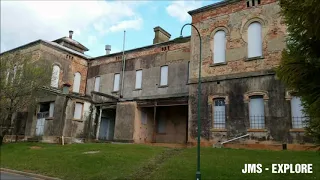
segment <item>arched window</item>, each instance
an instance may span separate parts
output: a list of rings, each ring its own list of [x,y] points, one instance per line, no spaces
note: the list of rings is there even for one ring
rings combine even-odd
[[[80,88],[81,74],[78,72],[76,72],[74,76],[73,91],[74,92],[79,93]]]
[[[226,35],[225,31],[221,30],[220,30],[215,33],[213,43],[214,54],[213,61],[214,65],[216,63],[221,63],[225,62],[225,58],[226,42]]]
[[[53,67],[51,81],[51,86],[57,88],[58,88],[59,80],[60,71],[60,67],[58,65],[54,65]]]
[[[262,27],[260,23],[258,22],[254,22],[250,24],[248,28],[248,58],[262,56]]]

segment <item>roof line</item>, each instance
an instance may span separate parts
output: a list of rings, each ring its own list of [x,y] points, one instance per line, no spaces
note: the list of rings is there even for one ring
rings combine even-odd
[[[138,50],[150,48],[156,46],[160,46],[168,44],[174,43],[174,39],[172,40],[160,43],[144,46],[128,50],[125,50],[126,53],[129,52],[137,51]],[[124,52],[121,51],[121,52],[114,53],[106,55],[99,56],[95,57],[93,57],[89,60],[95,60],[105,57],[111,57],[116,55],[120,55]],[[192,38],[190,37],[192,36],[187,36],[182,38],[188,39]]]
[[[215,9],[219,7],[220,7],[233,3],[241,1],[242,0],[221,0],[221,1],[216,3],[205,6],[194,10],[188,11],[188,12],[191,16],[198,13],[209,10]]]

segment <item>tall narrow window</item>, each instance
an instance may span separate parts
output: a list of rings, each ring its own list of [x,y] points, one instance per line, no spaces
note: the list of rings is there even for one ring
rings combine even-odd
[[[164,133],[166,132],[166,128],[164,127],[166,127],[166,123],[165,120],[166,122],[166,117],[164,112],[162,111],[159,115],[157,122],[157,132],[160,133]]]
[[[81,78],[81,74],[78,72],[76,72],[74,76],[73,91],[74,92],[79,93],[80,87]]]
[[[98,75],[96,78],[95,76],[94,90],[94,91],[99,92],[100,86],[100,78]]]
[[[161,69],[160,86],[164,86],[168,85],[168,66],[162,66]]]
[[[292,124],[292,128],[304,128],[305,126],[305,122],[307,118],[306,117],[303,111],[303,108],[301,104],[301,99],[299,97],[295,97],[293,96],[291,100],[291,106]]]
[[[264,103],[263,96],[252,96],[250,97],[249,108],[250,124],[250,128],[253,129],[261,129],[265,128],[265,124],[264,109]]]
[[[60,67],[58,65],[54,65],[53,67],[51,79],[51,86],[57,88],[58,88],[59,80],[60,71]]]
[[[118,73],[114,75],[114,78],[113,91],[119,91],[120,81],[120,74]]]
[[[49,117],[54,117],[54,103],[56,102],[50,102],[49,115]]]
[[[135,89],[141,89],[142,87],[142,70],[138,70],[137,69],[136,74]]]
[[[77,103],[75,104],[74,117],[72,118],[77,119],[81,119],[82,115],[83,104],[81,103]]]
[[[213,61],[215,63],[221,63],[225,62],[225,58],[226,42],[226,35],[225,31],[221,30],[220,30],[216,32],[214,36],[214,43],[213,47],[214,51]]]
[[[226,116],[225,113],[226,110],[225,105],[225,99],[219,98],[220,99],[215,99],[214,102],[213,112],[214,114],[214,123],[213,125],[214,129],[225,129]]]
[[[187,72],[188,70],[187,77],[187,82],[189,82],[190,74],[190,60],[188,63],[188,67]]]
[[[248,28],[248,58],[255,57],[263,56],[262,55],[262,27],[260,23],[258,22],[254,22],[250,24]]]

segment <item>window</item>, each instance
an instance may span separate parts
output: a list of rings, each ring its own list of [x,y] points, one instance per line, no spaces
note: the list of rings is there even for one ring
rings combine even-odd
[[[295,97],[293,96],[291,100],[291,106],[292,124],[292,128],[304,128],[305,126],[306,117],[303,111],[303,108],[301,104],[301,99],[299,97]]]
[[[143,125],[147,124],[147,118],[148,120],[147,111],[143,110],[141,110],[141,111],[141,124],[145,124]]]
[[[249,108],[250,128],[253,129],[261,129],[265,128],[264,105],[264,103],[263,96],[259,96],[260,95],[256,96],[252,96],[250,97]]]
[[[119,91],[120,81],[120,74],[118,73],[114,75],[114,82],[113,91]]]
[[[142,87],[142,70],[137,70],[136,72],[136,76],[135,89],[141,89]]]
[[[220,30],[216,32],[214,36],[214,49],[213,63],[221,63],[225,62],[225,58],[226,42],[226,35],[225,31],[221,30]]]
[[[96,78],[95,76],[94,90],[94,91],[99,92],[100,86],[100,78],[98,75]]]
[[[83,104],[81,103],[77,103],[75,104],[74,117],[72,118],[77,119],[81,119],[82,115]]]
[[[250,24],[248,28],[248,58],[255,57],[263,56],[262,55],[262,27],[260,23],[258,22],[254,22]]]
[[[50,102],[49,113],[49,117],[54,117],[54,103],[56,102]]]
[[[78,72],[76,72],[74,76],[73,91],[74,92],[79,93],[80,88],[81,74]]]
[[[53,67],[51,79],[51,86],[57,88],[58,88],[59,80],[60,71],[60,67],[58,65],[54,65]]]
[[[225,111],[226,111],[225,104],[225,99],[219,98],[220,99],[215,99],[214,102],[213,112],[214,114],[214,121],[213,128],[216,129],[225,129],[226,118]]]
[[[160,86],[164,86],[168,85],[168,66],[162,66],[161,69]]]
[[[157,132],[160,133],[165,133],[165,125],[166,127],[165,120],[165,116],[164,112],[162,112],[159,117],[157,123]]]

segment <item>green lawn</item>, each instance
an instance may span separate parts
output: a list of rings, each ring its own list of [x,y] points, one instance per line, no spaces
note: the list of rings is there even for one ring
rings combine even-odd
[[[194,179],[196,167],[196,148],[182,149],[172,149],[160,147],[153,147],[145,145],[123,144],[81,144],[67,145],[63,146],[59,145],[27,143],[18,143],[16,144],[5,144],[1,148],[1,167],[38,173],[51,176],[59,177],[66,180],[77,180],[86,179],[90,180],[109,179],[156,179],[160,180],[173,179]],[[320,179],[320,152],[267,151],[259,150],[212,149],[214,148],[201,148],[201,170],[203,179],[259,179],[257,180],[270,179],[274,180],[281,179],[294,179],[303,180]],[[272,174],[271,171],[264,171],[260,174],[242,174],[241,171],[245,163],[259,163],[263,165],[263,169],[268,166],[271,170],[271,163],[292,163],[290,164],[302,163],[313,164],[313,174]],[[100,151],[99,153],[93,154],[82,154],[89,151]],[[31,149],[32,145],[42,147],[37,149]]]

